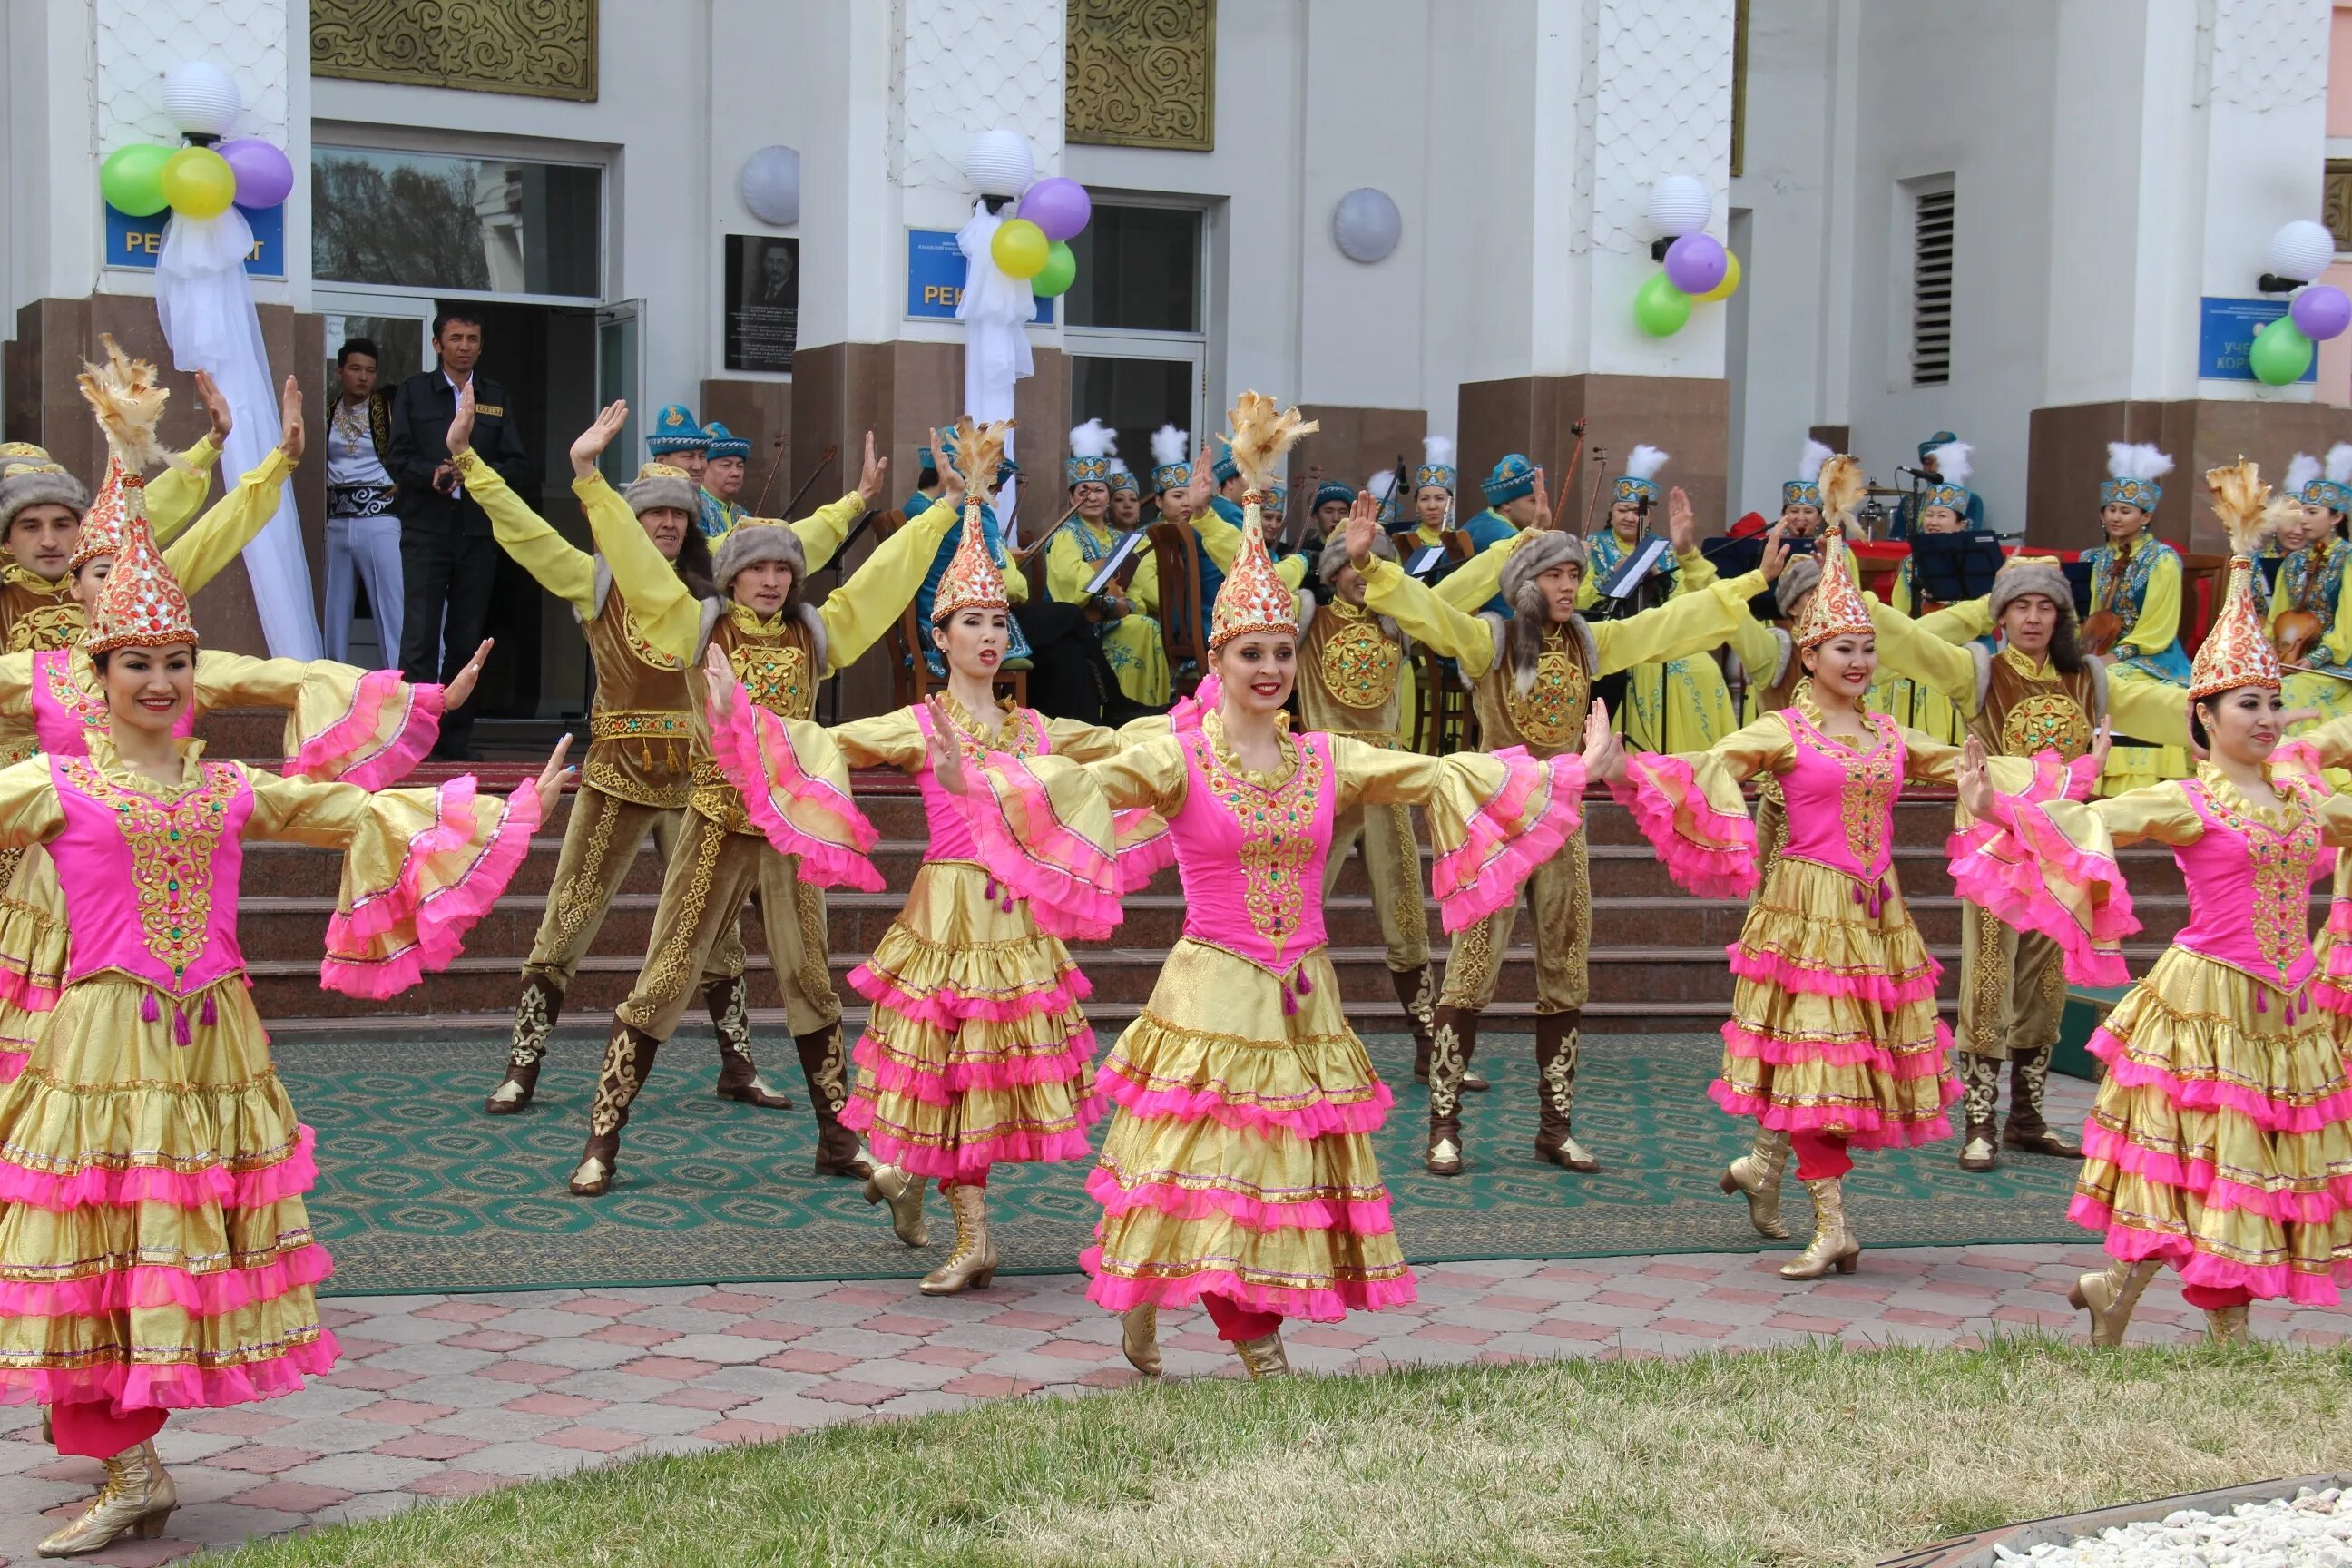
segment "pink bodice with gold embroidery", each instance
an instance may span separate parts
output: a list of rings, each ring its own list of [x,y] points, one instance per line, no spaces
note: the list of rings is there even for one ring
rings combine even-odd
[[[52,756],[87,756],[90,732],[107,728],[109,718],[103,699],[87,692],[74,678],[71,650],[39,651],[33,656],[32,707],[39,751]],[[186,704],[173,728],[174,735],[184,739],[193,735],[195,719],[194,703]]]
[[[961,804],[940,786],[928,758],[915,775],[925,810],[929,839],[924,857],[926,862],[948,860],[981,861],[983,857]],[[956,734],[968,769],[983,765],[991,751],[1026,758],[1051,752],[1047,728],[1034,710],[1016,709],[1010,738],[1000,732],[986,748],[960,731]],[[934,731],[929,712],[922,706],[912,709],[927,745]]]
[[[2180,785],[2204,826],[2199,841],[2172,849],[2187,885],[2191,918],[2175,939],[2176,944],[2287,992],[2300,989],[2313,970],[2306,920],[2309,888],[2333,868],[2334,853],[2324,844],[2322,824],[2311,805],[2312,786],[2298,778],[2280,778],[2273,786],[2292,805],[2291,819],[2276,829],[2210,793],[2200,780]]]
[[[1177,736],[1185,754],[1188,774],[1185,801],[1170,824],[1185,904],[1185,937],[1226,949],[1282,976],[1326,942],[1321,890],[1333,827],[1337,784],[1327,734],[1285,737],[1295,749],[1296,764],[1282,784],[1268,788],[1225,766],[1207,734],[1195,731]]]
[[[235,928],[242,863],[242,833],[253,807],[253,792],[241,769],[227,763],[202,763],[199,782],[167,796],[134,789],[107,777],[86,757],[51,756],[50,768],[65,818],[64,831],[48,844],[70,915],[72,932],[68,984],[101,971],[119,970],[174,997],[186,996],[245,968]]]
[[[1898,726],[1885,718],[1872,718],[1879,740],[1868,749],[1856,750],[1822,733],[1796,708],[1780,711],[1793,741],[1794,764],[1781,778],[1789,835],[1784,855],[1820,863],[1875,889],[1883,886],[1890,869],[1895,805],[1905,780],[1906,753]]]

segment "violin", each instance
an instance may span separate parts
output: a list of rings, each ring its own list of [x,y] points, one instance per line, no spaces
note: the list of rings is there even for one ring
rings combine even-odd
[[[2281,612],[2272,628],[2272,640],[2282,665],[2303,665],[2311,648],[2324,637],[2326,628],[2322,617],[2309,607],[2313,593],[2325,574],[2334,541],[2326,536],[2312,547],[2310,565],[2290,607]]]

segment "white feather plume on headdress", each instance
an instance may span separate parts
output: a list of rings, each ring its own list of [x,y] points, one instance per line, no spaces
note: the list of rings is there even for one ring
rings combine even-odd
[[[1452,438],[1443,436],[1433,435],[1423,437],[1424,466],[1452,467],[1454,461],[1455,447]]]
[[[2284,488],[2287,493],[2299,495],[2302,490],[2312,482],[2321,477],[2323,470],[2320,460],[2305,453],[2297,452],[2289,463],[2285,474]],[[2340,448],[2352,453],[2352,444]]]
[[[1109,471],[1116,475],[1127,475],[1131,478],[1132,474],[1124,459],[1115,456],[1110,458],[1108,465]]]
[[[1083,425],[1073,428],[1069,433],[1070,455],[1076,458],[1099,458],[1110,456],[1116,452],[1116,432],[1097,418],[1091,418]]]
[[[1802,482],[1809,484],[1817,483],[1823,465],[1836,455],[1832,447],[1819,441],[1809,438],[1803,447],[1796,477]]]
[[[1396,487],[1396,475],[1393,469],[1383,469],[1373,474],[1367,479],[1366,488],[1378,501],[1386,502]]]
[[[2325,477],[2335,483],[2352,484],[2352,442],[2339,442],[2329,448],[2325,460]]]
[[[1937,476],[1945,482],[1957,487],[1965,488],[1972,471],[1972,445],[1964,441],[1956,441],[1932,448],[1928,455],[1936,461]]]
[[[1155,430],[1150,438],[1152,456],[1155,468],[1190,463],[1189,433],[1168,423]]]
[[[1644,481],[1652,481],[1669,458],[1667,451],[1643,443],[1633,447],[1626,459],[1625,471],[1629,477]]]
[[[2173,470],[2174,460],[2151,443],[2108,442],[2108,469],[2111,479],[2147,481],[2157,481]]]

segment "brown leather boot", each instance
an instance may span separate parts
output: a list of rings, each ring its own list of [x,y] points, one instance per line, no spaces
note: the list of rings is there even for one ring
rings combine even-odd
[[[1425,963],[1413,970],[1390,972],[1396,994],[1407,1016],[1415,1042],[1414,1078],[1425,1085],[1431,1075],[1432,1033],[1435,992],[1431,966]],[[1460,1088],[1463,1092],[1485,1092],[1492,1087],[1485,1079],[1466,1072]]]
[[[1534,1149],[1539,1159],[1580,1173],[1594,1173],[1601,1170],[1599,1161],[1571,1134],[1571,1116],[1580,1043],[1580,1009],[1536,1016],[1536,1058],[1538,1073],[1539,1123]]]
[[[516,1115],[531,1102],[548,1041],[562,1005],[563,992],[542,975],[527,973],[514,1016],[509,1067],[503,1079],[485,1100],[485,1112],[494,1115]]]
[[[1460,1095],[1471,1057],[1475,1048],[1480,1014],[1475,1010],[1441,1005],[1433,1012],[1432,1066],[1429,1091],[1429,1128],[1425,1165],[1432,1175],[1450,1176],[1463,1173]]]
[[[2043,1119],[2043,1102],[2053,1047],[2046,1046],[2034,1050],[2011,1054],[2011,1110],[2000,1139],[2005,1147],[2065,1159],[2082,1159],[2084,1153],[2081,1144],[2053,1131]]]
[[[813,1168],[815,1174],[853,1177],[862,1182],[874,1174],[877,1166],[856,1132],[840,1123],[839,1117],[847,1099],[847,1063],[838,1023],[827,1028],[796,1036],[795,1046],[809,1090],[819,1135]]]
[[[748,1016],[748,984],[743,974],[710,982],[704,989],[707,1005],[718,1038],[720,1068],[714,1092],[718,1098],[767,1109],[791,1109],[793,1102],[788,1096],[774,1090],[759,1076],[752,1054],[752,1041]]]
[[[1958,1160],[1961,1170],[1982,1173],[1996,1169],[1999,1135],[1997,1118],[1999,1064],[1996,1059],[1969,1051],[1958,1051],[1956,1063],[1964,1089],[1965,1124]]]
[[[621,1131],[628,1122],[630,1108],[648,1078],[661,1043],[635,1027],[616,1022],[607,1045],[596,1095],[591,1111],[591,1132],[581,1162],[567,1185],[573,1195],[596,1198],[609,1193],[616,1172]]]

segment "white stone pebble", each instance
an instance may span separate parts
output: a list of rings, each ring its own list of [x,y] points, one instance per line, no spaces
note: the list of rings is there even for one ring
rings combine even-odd
[[[2043,1545],[2024,1552],[1997,1546],[1997,1561],[2042,1568],[2352,1568],[2352,1502],[2335,1489],[2305,1489],[2294,1498],[2238,1505],[2230,1514],[2217,1517],[2199,1510],[2178,1510],[2160,1520],[2119,1526],[2063,1545]]]

